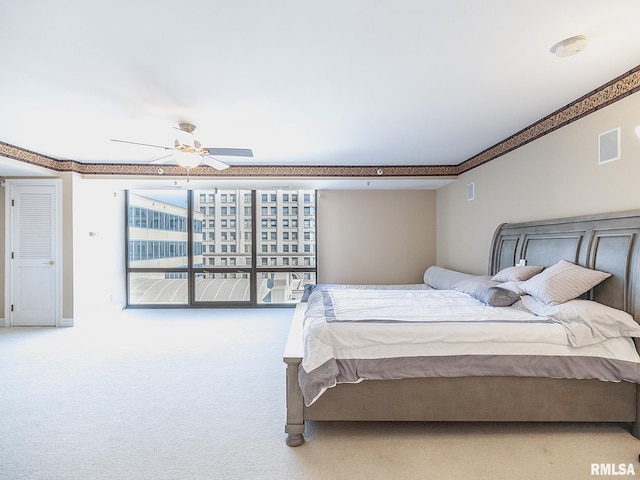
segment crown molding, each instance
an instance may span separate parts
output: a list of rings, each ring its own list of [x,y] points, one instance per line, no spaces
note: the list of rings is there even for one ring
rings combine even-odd
[[[459,164],[457,174],[463,173],[484,164],[554,131],[582,118],[626,97],[640,90],[640,64],[638,66],[574,101],[491,147]]]
[[[220,171],[206,165],[202,165],[189,170],[188,176],[195,177],[274,177],[372,177],[380,176],[389,177],[432,177],[451,176],[452,166],[312,166],[290,165],[236,166]],[[0,141],[0,155],[27,163],[59,172],[73,172],[85,175],[113,175],[158,176],[158,166],[146,164],[112,163],[89,163],[67,160],[59,160],[19,147]],[[162,165],[163,176],[187,176],[186,168],[175,165]]]

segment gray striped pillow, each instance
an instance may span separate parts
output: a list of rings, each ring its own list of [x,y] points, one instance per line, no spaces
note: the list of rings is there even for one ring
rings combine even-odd
[[[579,266],[565,260],[562,260],[519,285],[522,290],[541,301],[550,305],[557,305],[578,297],[592,288],[610,276],[611,274]]]

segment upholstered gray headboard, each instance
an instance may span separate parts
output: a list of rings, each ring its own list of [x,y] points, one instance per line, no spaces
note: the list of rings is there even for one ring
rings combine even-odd
[[[541,265],[548,267],[562,259],[587,267],[613,274],[585,296],[585,297],[628,312],[640,322],[640,243],[638,238],[640,234],[640,210],[602,215],[585,216],[534,222],[501,224],[495,232],[491,247],[489,273],[493,275],[503,268],[517,264],[520,259],[525,259],[527,265]]]

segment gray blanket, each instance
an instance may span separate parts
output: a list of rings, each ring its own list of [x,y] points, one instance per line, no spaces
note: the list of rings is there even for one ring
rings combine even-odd
[[[310,405],[325,389],[332,387],[339,383],[355,383],[365,380],[383,380],[409,378],[443,377],[494,376],[506,377],[511,376],[577,379],[596,379],[604,381],[627,381],[640,384],[640,371],[636,363],[597,357],[569,356],[495,355],[457,355],[453,356],[392,358],[376,359],[346,359],[330,360],[307,374],[301,366],[299,370],[299,381],[306,405]]]

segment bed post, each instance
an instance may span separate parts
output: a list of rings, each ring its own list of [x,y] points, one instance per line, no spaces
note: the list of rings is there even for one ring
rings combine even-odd
[[[304,313],[306,309],[306,303],[297,304],[293,317],[285,349],[283,359],[286,365],[286,420],[285,433],[287,433],[287,437],[286,441],[287,445],[293,447],[300,446],[304,441],[303,433],[305,428],[304,421],[304,401],[298,380],[298,372],[302,362],[304,349],[303,344],[303,329]]]
[[[631,434],[635,437],[640,439],[640,385],[636,384],[636,420],[631,425]]]
[[[298,370],[300,362],[287,362],[286,371],[286,420],[285,433],[287,433],[286,444],[291,447],[301,446],[304,441],[303,433],[305,428],[304,421],[304,400],[298,382]]]

